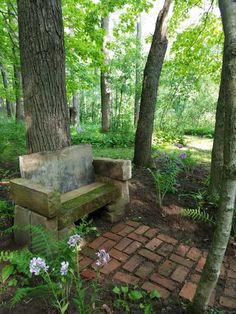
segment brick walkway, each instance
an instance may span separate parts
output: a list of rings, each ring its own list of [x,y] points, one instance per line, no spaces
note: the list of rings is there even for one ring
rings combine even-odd
[[[163,299],[167,299],[172,294],[176,296],[177,294],[184,299],[191,300],[195,293],[202,269],[206,260],[207,252],[182,244],[175,239],[164,234],[159,233],[157,229],[150,228],[137,222],[131,221],[125,223],[121,223],[113,227],[110,232],[107,232],[86,245],[83,249],[80,256],[80,268],[82,272],[82,276],[89,279],[94,278],[96,274],[93,269],[96,267],[95,263],[96,257],[95,252],[99,249],[104,249],[110,253],[111,261],[100,270],[104,278],[107,276],[114,281],[130,284],[137,284],[148,291],[155,289],[159,291]],[[214,303],[219,303],[221,307],[231,310],[236,310],[236,259],[232,257],[225,257],[221,271],[220,280],[223,285],[223,293],[220,295],[214,291],[211,297],[210,305],[213,306]]]

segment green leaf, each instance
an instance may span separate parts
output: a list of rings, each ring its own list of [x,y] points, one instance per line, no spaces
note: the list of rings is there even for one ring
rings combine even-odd
[[[145,304],[144,314],[152,314],[152,309],[151,304],[147,304],[146,306]]]
[[[13,265],[6,265],[2,270],[2,277],[3,281],[5,281],[13,274],[15,269]]]
[[[156,290],[154,290],[150,292],[150,296],[152,299],[155,298],[160,298],[161,296],[160,292]]]
[[[120,294],[121,292],[120,288],[118,287],[114,287],[112,291],[116,294]]]
[[[128,286],[122,286],[121,289],[122,293],[127,294],[128,292]]]
[[[17,279],[11,279],[13,280],[9,280],[8,285],[9,286],[16,286],[18,282]]]
[[[60,309],[62,314],[64,314],[66,311],[69,305],[68,301],[65,305],[64,303],[64,306]]]
[[[137,290],[132,290],[129,294],[129,298],[132,300],[140,300],[143,296],[141,292]]]

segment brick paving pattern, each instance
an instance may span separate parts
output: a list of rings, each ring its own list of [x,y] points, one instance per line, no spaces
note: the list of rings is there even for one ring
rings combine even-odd
[[[206,260],[207,252],[199,250],[198,248],[186,245],[167,235],[159,233],[157,229],[146,226],[134,221],[128,221],[125,223],[120,223],[114,226],[111,231],[105,233],[88,244],[82,249],[80,257],[80,267],[83,277],[89,279],[95,278],[96,274],[94,270],[96,257],[95,253],[100,249],[104,249],[109,252],[111,259],[109,263],[100,269],[101,275],[100,280],[104,280],[108,275],[115,283],[136,284],[148,291],[157,290],[161,293],[162,298],[166,299],[172,294],[187,300],[192,300],[200,279],[200,275]],[[236,259],[233,257],[225,257],[220,276],[221,284],[223,284],[223,293],[218,296],[215,290],[211,297],[210,303],[211,307],[216,302],[227,309],[236,311]]]

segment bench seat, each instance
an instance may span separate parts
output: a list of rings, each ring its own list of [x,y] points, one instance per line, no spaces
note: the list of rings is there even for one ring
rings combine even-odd
[[[58,230],[60,230],[71,224],[81,218],[85,215],[90,213],[108,204],[113,201],[119,197],[120,191],[116,186],[99,182],[95,182],[86,186],[81,187],[75,190],[65,193],[61,195],[61,207],[59,211],[58,220]]]

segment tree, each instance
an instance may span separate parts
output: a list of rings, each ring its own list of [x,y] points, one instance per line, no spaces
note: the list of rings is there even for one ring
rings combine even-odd
[[[137,17],[136,30],[136,51],[137,55],[136,55],[135,74],[135,92],[134,111],[134,125],[137,126],[138,121],[139,117],[139,113],[140,97],[140,65],[139,61],[141,52],[141,46],[142,30],[141,19],[141,15],[140,13]]]
[[[224,155],[223,173],[221,183],[221,189],[219,207],[216,227],[208,254],[205,266],[203,270],[200,282],[193,301],[192,313],[203,313],[206,309],[212,292],[217,282],[220,273],[220,269],[228,242],[231,230],[236,194],[236,118],[236,55],[236,2],[232,0],[228,1],[223,0],[219,0],[219,4],[225,37],[224,44],[224,49],[223,66],[221,80],[221,87],[224,86]]]
[[[110,127],[110,98],[111,94],[110,87],[108,81],[108,75],[107,70],[103,70],[104,67],[101,70],[101,77],[100,81],[101,87],[101,116],[102,132],[108,132]],[[108,50],[106,46],[108,41],[109,41],[109,15],[103,18],[102,19],[102,23],[101,27],[104,29],[105,33],[104,41],[103,45],[104,61],[104,66],[108,65],[109,55],[109,54]]]
[[[65,56],[63,27],[61,5],[61,0],[36,1],[32,0],[18,0],[18,12],[19,34],[20,51],[22,74],[26,131],[26,140],[28,153],[51,150],[55,150],[70,145],[69,118],[66,96],[65,75]]]
[[[151,147],[155,110],[157,97],[158,85],[162,67],[168,44],[166,26],[166,21],[171,2],[171,0],[165,0],[164,6],[158,15],[155,29],[150,50],[144,71],[139,118],[135,138],[135,142],[134,163],[138,166],[148,166],[151,161]]]

